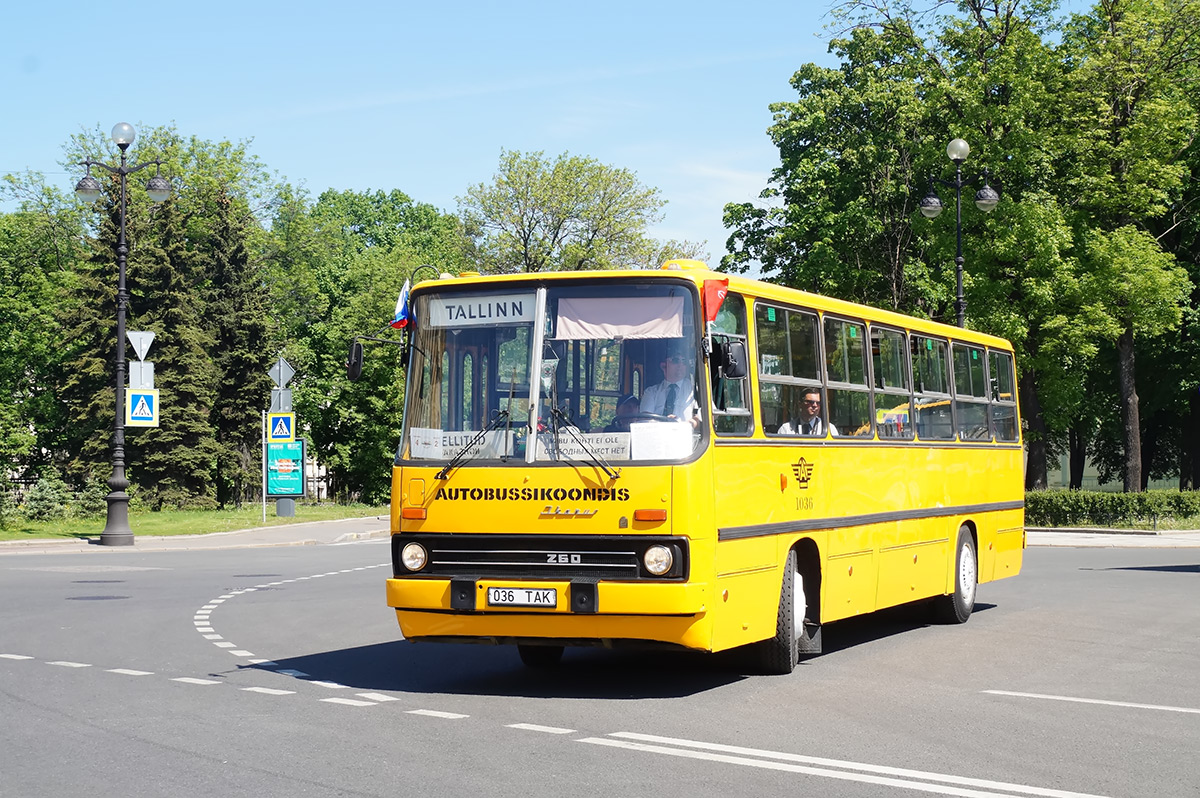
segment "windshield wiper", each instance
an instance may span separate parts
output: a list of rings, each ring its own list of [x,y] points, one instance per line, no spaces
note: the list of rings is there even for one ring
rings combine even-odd
[[[508,418],[509,414],[507,410],[500,410],[486,426],[482,429],[456,453],[454,457],[436,474],[435,479],[442,480],[447,478],[450,472],[460,464],[475,445],[483,439],[486,433],[498,427],[501,422]]]
[[[613,469],[603,458],[596,454],[588,443],[576,433],[576,429],[560,408],[555,407],[551,409],[552,419],[563,421],[563,426],[579,445],[588,455],[594,464],[606,473],[611,480],[619,479],[620,471]],[[556,435],[555,441],[557,445],[557,425],[555,425]]]

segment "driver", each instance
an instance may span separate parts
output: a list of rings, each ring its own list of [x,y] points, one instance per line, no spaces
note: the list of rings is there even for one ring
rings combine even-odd
[[[618,399],[615,416],[610,424],[605,428],[605,432],[628,432],[630,422],[635,420],[640,410],[639,398],[632,394],[625,394]]]
[[[699,407],[694,394],[694,381],[691,376],[686,360],[679,353],[670,353],[659,363],[664,375],[663,381],[646,389],[642,396],[641,407],[642,412],[649,413],[691,423],[694,428],[699,424]]]

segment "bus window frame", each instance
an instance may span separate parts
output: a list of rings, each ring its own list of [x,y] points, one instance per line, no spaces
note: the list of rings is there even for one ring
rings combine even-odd
[[[838,434],[833,437],[851,440],[871,440],[876,438],[876,426],[872,363],[870,352],[870,342],[869,323],[866,318],[857,318],[835,313],[822,313],[820,318],[821,374],[825,389],[823,396],[824,413],[823,420],[827,428],[835,424],[831,417],[831,410],[829,402],[829,392],[834,390],[855,393],[864,393],[867,397],[867,431],[860,434],[852,434],[839,428]],[[862,347],[864,384],[831,380],[828,372],[829,356],[826,347],[826,324],[831,321],[860,326],[862,331],[863,339]]]
[[[953,391],[954,387],[950,346],[952,339],[945,337],[917,332],[910,334],[910,375],[912,379],[914,423],[915,440],[922,442],[930,442],[943,443],[954,442],[958,440],[957,416],[955,412]],[[915,360],[911,357],[913,345],[919,340],[940,342],[945,344],[943,360],[944,372],[946,376],[946,393],[921,391],[921,395],[947,400],[950,412],[950,428],[953,434],[947,437],[925,437],[921,435],[915,420],[917,413],[915,379],[916,375]]]
[[[950,343],[951,378],[950,383],[954,396],[954,415],[956,438],[959,442],[978,444],[993,442],[995,437],[991,419],[990,383],[988,376],[987,347],[953,338]],[[961,349],[969,355],[966,359],[968,364],[966,376],[967,381],[974,389],[974,382],[971,378],[970,360],[969,353],[974,350],[982,355],[982,396],[977,396],[973,393],[960,397],[959,390],[959,370],[957,364],[957,353]],[[960,411],[960,402],[964,405],[982,406],[985,411],[985,423],[988,437],[965,437],[962,426],[965,422]]]
[[[800,389],[815,388],[820,394],[825,409],[826,393],[824,374],[824,362],[825,356],[822,329],[822,312],[813,308],[789,305],[754,296],[752,312],[747,317],[753,319],[755,367],[752,403],[757,406],[757,414],[752,407],[752,415],[757,416],[756,421],[766,435],[776,438],[790,439],[797,438],[794,434],[778,432],[779,426],[790,421],[791,411],[786,402],[780,403],[783,416],[780,424],[768,425],[762,417],[763,409],[762,399],[764,379],[766,384],[779,386],[782,395],[784,388]],[[813,317],[815,321],[816,359],[816,378],[795,377],[790,374],[765,374],[761,368],[762,349],[757,320],[759,307],[781,311],[788,314],[795,313]],[[790,372],[793,360],[790,319],[785,318],[784,330],[785,336],[785,361]],[[804,439],[808,442],[823,440],[825,436],[809,436]],[[823,411],[822,419],[828,425],[827,414]],[[748,330],[752,327],[748,320]]]
[[[884,436],[881,432],[882,427],[878,422],[878,401],[874,404],[873,418],[876,424],[876,436],[878,440],[890,442],[898,441],[907,442],[916,440],[916,426],[914,422],[915,413],[913,405],[914,401],[914,375],[912,365],[910,333],[906,330],[884,324],[868,323],[868,338],[873,342],[876,329],[883,333],[891,333],[899,336],[902,342],[901,351],[904,361],[902,372],[906,377],[907,388],[903,393],[897,390],[888,390],[878,385],[878,377],[875,371],[875,362],[872,349],[872,356],[868,358],[871,370],[871,389],[874,397],[906,397],[908,410],[907,415],[908,423],[904,434],[893,436]]]
[[[727,410],[719,410],[716,403],[716,393],[718,386],[718,380],[727,379],[720,377],[717,359],[718,345],[720,341],[742,341],[748,355],[750,351],[750,330],[752,314],[748,297],[740,293],[729,292],[722,303],[722,310],[726,309],[731,300],[740,303],[742,320],[745,332],[741,334],[718,331],[711,327],[715,322],[709,324],[709,336],[713,344],[713,352],[709,353],[708,383],[710,411],[714,436],[722,438],[751,438],[760,424],[755,412],[754,387],[751,382],[749,370],[744,378],[728,380],[740,386],[745,407],[743,412],[732,413]],[[746,431],[722,431],[718,429],[718,417],[739,417],[748,416],[750,420],[749,427]]]

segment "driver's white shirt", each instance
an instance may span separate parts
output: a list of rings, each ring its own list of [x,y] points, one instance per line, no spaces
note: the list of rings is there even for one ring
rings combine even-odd
[[[699,411],[699,407],[694,395],[694,385],[688,377],[674,383],[677,387],[675,409],[671,414],[682,420],[690,421]],[[667,415],[664,411],[670,383],[664,381],[646,388],[640,402],[640,411],[660,415]]]

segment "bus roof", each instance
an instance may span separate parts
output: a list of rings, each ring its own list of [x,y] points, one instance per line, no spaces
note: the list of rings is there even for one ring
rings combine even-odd
[[[839,299],[741,276],[712,271],[703,262],[694,260],[666,261],[660,269],[652,270],[634,269],[571,271],[483,275],[477,272],[462,272],[456,276],[444,276],[435,280],[423,280],[413,287],[414,292],[434,289],[434,285],[459,287],[470,285],[541,282],[548,283],[586,279],[623,279],[636,278],[640,280],[683,279],[700,286],[707,280],[728,280],[730,290],[745,296],[812,308],[898,327],[917,332],[946,337],[1006,350],[1012,350],[1011,344],[1002,338],[977,331]]]

